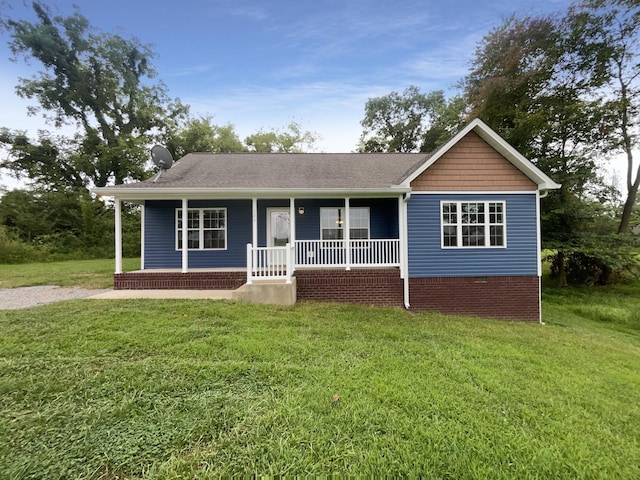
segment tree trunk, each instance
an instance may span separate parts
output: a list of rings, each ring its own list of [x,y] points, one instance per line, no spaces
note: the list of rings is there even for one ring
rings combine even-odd
[[[635,204],[640,183],[640,166],[636,179],[635,183],[632,184],[627,196],[624,206],[621,219],[618,230],[618,233],[628,233],[629,231],[631,217]]]
[[[565,265],[565,256],[564,252],[559,251],[557,254],[556,259],[558,276],[558,280],[557,287],[564,288],[568,286]]]

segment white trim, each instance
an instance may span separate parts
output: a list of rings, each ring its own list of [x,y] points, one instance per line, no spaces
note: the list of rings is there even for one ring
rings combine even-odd
[[[187,208],[187,214],[186,218],[182,208],[175,208],[175,251],[182,251],[183,249],[179,247],[178,224],[179,215],[182,215],[182,245],[185,246],[184,237],[185,229],[187,233],[187,241],[186,245],[188,245],[188,212],[198,212],[198,248],[188,248],[189,251],[223,251],[228,249],[228,243],[227,239],[228,231],[228,213],[226,207],[198,207],[194,208]],[[204,212],[209,210],[218,210],[224,212],[224,228],[204,228]],[[204,231],[224,231],[224,248],[204,248]]]
[[[252,246],[258,246],[258,206],[257,204],[258,200],[255,196],[252,200]]]
[[[541,229],[540,206],[540,196],[539,193],[536,197],[536,232],[537,254],[537,272],[539,277],[543,276],[542,275],[541,252]]]
[[[122,220],[121,201],[118,197],[115,200],[115,274],[122,274]]]
[[[529,194],[534,195],[538,193],[538,190],[514,191],[467,191],[461,190],[463,191],[412,191],[411,194],[414,195],[518,195]]]
[[[349,197],[345,197],[344,201],[345,209],[345,220],[344,218],[345,226],[343,236],[345,252],[345,270],[351,270],[351,260],[352,252],[350,248],[350,231],[351,227],[350,222],[350,201]]]
[[[106,187],[92,188],[92,192],[103,197],[117,196],[124,200],[134,202],[148,200],[180,200],[184,198],[195,200],[245,199],[252,198],[277,199],[294,197],[298,199],[343,199],[346,193],[352,198],[356,197],[365,198],[385,198],[394,197],[399,194],[410,192],[410,187],[394,186],[386,188],[360,188],[348,189],[348,193],[344,188],[308,189],[264,189],[260,190],[245,188],[227,189],[178,187],[166,188],[154,188],[112,186]]]
[[[404,196],[404,198],[400,197],[401,202],[400,206],[402,230],[400,232],[401,251],[400,266],[401,270],[403,270],[403,290],[404,304],[406,309],[410,309],[410,292],[408,244],[408,202],[411,196],[411,192]]]
[[[182,230],[182,264],[181,269],[182,273],[188,273],[188,230],[187,226],[188,216],[188,201],[185,197],[182,200],[182,223],[183,221]],[[178,228],[177,219],[177,212],[176,215],[176,233]],[[178,246],[176,243],[176,250]]]
[[[458,200],[440,200],[439,216],[440,226],[441,249],[447,250],[452,249],[503,249],[507,248],[507,220],[506,201],[502,200],[475,200],[471,199],[462,201]],[[461,219],[462,215],[462,204],[470,204],[468,203],[484,204],[484,222],[481,224],[464,224]],[[474,245],[464,246],[462,241],[463,237],[462,230],[465,225],[470,226],[482,226],[484,229],[484,245]],[[449,223],[445,224],[443,220],[443,204],[456,204],[456,223]],[[492,225],[503,226],[503,245],[490,245],[490,234]],[[456,226],[456,246],[450,246],[444,244],[444,226]],[[491,223],[489,205],[493,203],[502,205],[502,213],[503,222],[499,223]]]
[[[145,204],[143,203],[140,210],[141,214],[140,219],[141,217],[141,248],[140,265],[140,269],[143,270],[145,269]]]
[[[280,212],[287,213],[291,216],[291,209],[286,207],[266,207],[266,241],[265,246],[268,248],[280,248],[270,244],[271,237],[271,213],[276,212]],[[289,230],[289,242],[286,243],[291,243],[291,218],[289,220],[290,225]]]
[[[538,189],[543,190],[560,188],[560,185],[555,182],[514,148],[480,119],[476,118],[437,150],[427,161],[404,180],[401,185],[406,187],[446,153],[463,138],[473,130],[479,136],[507,160],[531,180],[538,185]]]

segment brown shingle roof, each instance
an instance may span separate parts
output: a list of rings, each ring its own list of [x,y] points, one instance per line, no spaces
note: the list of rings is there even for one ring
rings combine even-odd
[[[155,182],[151,179],[140,182],[112,187],[120,189],[139,188],[151,189],[178,188],[187,190],[191,188],[204,189],[383,189],[398,185],[412,172],[428,158],[429,154],[334,154],[319,154],[313,153],[299,154],[217,153],[191,153],[176,162],[172,168],[163,172]]]

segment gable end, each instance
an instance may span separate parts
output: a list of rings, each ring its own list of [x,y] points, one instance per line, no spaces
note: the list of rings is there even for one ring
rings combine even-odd
[[[537,191],[537,185],[529,178],[472,130],[447,151],[433,164],[412,181],[410,185],[413,191]]]

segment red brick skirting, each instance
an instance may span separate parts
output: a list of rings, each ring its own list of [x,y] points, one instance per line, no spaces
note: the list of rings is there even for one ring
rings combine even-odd
[[[341,269],[321,269],[295,270],[297,294],[297,300],[329,301],[375,305],[403,306],[403,282],[397,268],[386,268],[364,269],[347,270]]]
[[[203,272],[190,272],[186,273],[176,272],[151,272],[143,271],[141,272],[128,272],[120,274],[114,274],[114,290],[120,290],[143,289],[183,289],[202,290],[209,289],[232,290],[237,288],[246,283],[246,272],[238,271],[223,272],[219,271]]]
[[[409,283],[410,287],[410,306],[412,310],[437,311],[448,314],[468,315],[491,318],[538,322],[540,318],[539,303],[539,278],[535,276],[506,276],[504,277],[464,277],[442,278],[411,278]]]

